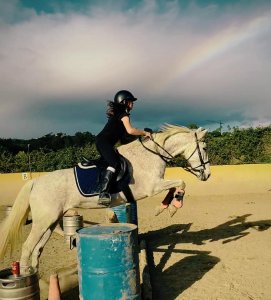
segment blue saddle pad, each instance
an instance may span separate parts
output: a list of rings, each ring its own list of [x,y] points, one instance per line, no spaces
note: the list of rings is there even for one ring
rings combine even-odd
[[[99,182],[100,176],[103,171],[103,166],[98,164],[98,165],[94,164],[89,166],[84,166],[80,163],[74,167],[74,171],[75,179],[78,189],[81,194],[86,197],[91,197],[100,194],[100,187]],[[125,167],[123,172],[118,176],[117,181],[114,181],[110,189],[110,193],[117,193],[123,190],[123,188],[129,184],[131,179],[128,171]]]
[[[96,165],[88,166],[89,167],[84,167],[80,164],[79,164],[74,167],[74,173],[77,186],[79,191],[82,195],[87,197],[94,196],[98,194],[99,194],[99,176],[100,172]]]

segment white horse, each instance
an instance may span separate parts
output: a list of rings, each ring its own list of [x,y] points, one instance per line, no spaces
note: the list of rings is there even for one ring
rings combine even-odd
[[[38,268],[39,257],[42,249],[49,238],[52,232],[65,212],[74,207],[94,208],[100,207],[98,204],[98,196],[90,197],[85,197],[80,194],[76,185],[73,168],[68,169],[58,170],[49,173],[36,179],[28,181],[21,189],[15,201],[11,212],[1,225],[0,234],[0,257],[3,257],[10,242],[11,246],[19,239],[20,228],[24,224],[30,210],[32,214],[32,228],[28,237],[22,247],[20,262],[22,272],[26,273],[30,270],[29,263],[29,259],[32,255],[32,260],[31,267]],[[176,187],[184,188],[185,184],[181,179],[177,180],[165,180],[164,177],[166,165],[166,161],[180,154],[186,159],[190,166],[189,170],[201,180],[204,181],[208,179],[210,175],[210,167],[205,143],[203,139],[206,133],[204,129],[191,130],[185,127],[169,125],[165,125],[159,133],[153,134],[153,140],[149,140],[141,142],[137,140],[128,144],[118,147],[118,152],[128,160],[130,174],[132,179],[129,186],[136,200],[148,197],[170,189]],[[111,196],[114,204],[126,201],[124,194],[122,192]]]

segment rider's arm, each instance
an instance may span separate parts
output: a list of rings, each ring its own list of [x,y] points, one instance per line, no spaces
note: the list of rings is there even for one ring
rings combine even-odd
[[[128,116],[125,116],[121,118],[121,120],[123,123],[126,130],[128,134],[133,135],[143,136],[151,138],[151,134],[149,132],[132,127],[131,122],[130,124],[130,120]]]

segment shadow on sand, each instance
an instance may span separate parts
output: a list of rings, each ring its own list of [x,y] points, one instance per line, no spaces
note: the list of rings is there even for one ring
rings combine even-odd
[[[175,299],[184,292],[188,288],[200,279],[220,261],[219,257],[212,256],[209,251],[189,250],[180,249],[180,245],[187,243],[198,245],[202,245],[208,242],[212,242],[222,240],[223,244],[235,241],[249,234],[246,230],[252,228],[260,232],[269,229],[271,225],[271,220],[264,220],[252,222],[246,222],[247,217],[251,216],[251,214],[247,214],[242,216],[232,217],[233,219],[213,228],[196,231],[190,231],[192,223],[186,224],[176,224],[160,230],[150,232],[140,235],[140,239],[144,239],[147,241],[149,266],[153,293],[153,299],[158,300],[163,299],[171,300]],[[164,268],[173,253],[179,253],[182,258],[176,263],[164,270]],[[158,252],[162,253],[162,257],[156,266],[152,257],[154,252]],[[166,246],[161,249],[160,246]],[[178,245],[178,249],[174,248]]]

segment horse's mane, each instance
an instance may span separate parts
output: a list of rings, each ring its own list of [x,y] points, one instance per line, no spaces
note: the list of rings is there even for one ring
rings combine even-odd
[[[180,133],[187,133],[191,132],[191,129],[188,128],[183,126],[173,125],[169,124],[165,123],[167,124],[162,125],[159,131],[153,134],[154,139],[156,143],[161,144],[159,145],[164,146],[165,142],[170,136]],[[124,147],[126,149],[130,149],[141,146],[141,145],[137,140],[134,141],[128,144],[120,146],[120,147]]]
[[[156,136],[155,137],[156,142],[160,144],[160,145],[164,145],[164,144],[168,137],[180,133],[187,133],[191,132],[191,129],[188,128],[183,126],[173,125],[169,124],[165,123],[167,124],[162,125],[160,130]]]

